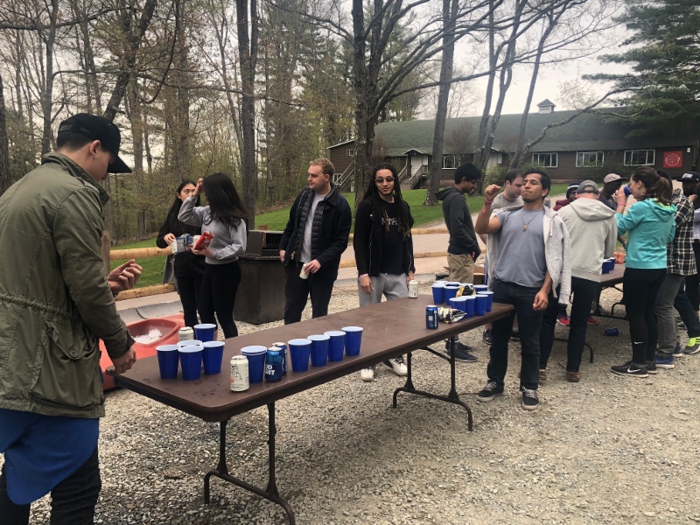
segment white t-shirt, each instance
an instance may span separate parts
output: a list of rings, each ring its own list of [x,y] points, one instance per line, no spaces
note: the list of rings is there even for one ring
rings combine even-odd
[[[314,197],[309,210],[306,220],[303,239],[301,249],[300,258],[302,263],[306,263],[311,262],[312,252],[311,254],[312,244],[312,239],[313,221],[318,204],[326,197],[318,194],[319,193],[314,192]]]

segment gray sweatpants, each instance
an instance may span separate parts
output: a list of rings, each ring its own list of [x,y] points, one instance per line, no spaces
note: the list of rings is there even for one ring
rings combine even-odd
[[[371,294],[367,294],[360,288],[358,279],[358,286],[360,307],[367,306],[381,302],[383,294],[388,301],[408,297],[408,289],[406,279],[406,274],[397,275],[391,274],[381,273],[376,277],[369,276],[372,282],[373,290]]]
[[[671,357],[677,345],[678,337],[677,326],[675,316],[674,301],[685,276],[674,274],[667,274],[665,279],[658,293],[655,309],[659,334],[657,354],[660,358],[665,359]]]

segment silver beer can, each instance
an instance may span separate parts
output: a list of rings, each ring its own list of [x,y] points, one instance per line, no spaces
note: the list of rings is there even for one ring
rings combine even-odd
[[[409,298],[417,298],[419,289],[418,281],[412,279],[409,283]]]
[[[178,339],[179,342],[183,341],[194,340],[194,334],[195,336],[194,330],[190,327],[185,326],[187,327],[184,327],[179,330]]]
[[[239,355],[237,356],[233,356],[230,362],[231,378],[231,391],[236,392],[241,392],[249,390],[249,366],[247,357]]]

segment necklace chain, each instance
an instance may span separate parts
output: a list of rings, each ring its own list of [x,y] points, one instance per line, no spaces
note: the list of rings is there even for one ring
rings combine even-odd
[[[526,224],[523,218],[523,214],[521,212],[521,220],[523,224],[523,231],[526,231],[530,223],[536,218],[538,214],[536,212],[533,216]]]

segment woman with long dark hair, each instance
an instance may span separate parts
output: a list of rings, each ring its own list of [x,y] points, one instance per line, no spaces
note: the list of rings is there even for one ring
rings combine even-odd
[[[193,195],[183,202],[178,219],[193,226],[200,226],[203,231],[210,231],[215,235],[207,248],[195,253],[206,256],[206,268],[202,284],[200,300],[200,315],[202,322],[216,324],[217,317],[226,338],[236,337],[238,333],[233,314],[237,289],[241,280],[241,269],[237,258],[246,251],[247,239],[247,212],[230,178],[224,173],[215,173],[199,180]],[[203,191],[209,206],[201,207],[195,206],[195,201]]]
[[[408,296],[408,284],[413,278],[415,272],[411,231],[414,221],[411,215],[409,205],[403,200],[396,168],[390,164],[380,164],[373,169],[373,173],[363,201],[359,204],[355,220],[354,246],[358,275],[359,298],[361,307],[381,302],[383,294],[388,301]],[[407,373],[407,369],[401,357],[384,362],[397,374],[404,377]],[[361,370],[362,381],[372,381],[374,377],[374,366]]]
[[[174,274],[178,291],[184,312],[184,321],[187,326],[193,327],[198,323],[197,314],[200,302],[200,292],[205,269],[205,264],[202,257],[187,251],[179,253],[174,256]],[[190,180],[183,180],[176,190],[176,197],[169,211],[164,224],[160,230],[156,243],[159,248],[165,248],[172,244],[176,239],[186,233],[192,235],[200,234],[199,228],[185,224],[177,218],[184,200],[195,192],[195,183]],[[195,206],[199,205],[199,197],[196,197]]]
[[[623,281],[624,297],[629,322],[633,351],[632,359],[624,364],[612,367],[612,373],[632,377],[648,377],[648,373],[656,373],[655,354],[658,337],[658,329],[655,313],[655,305],[658,293],[666,277],[667,269],[667,244],[673,241],[675,233],[675,220],[676,208],[672,203],[673,198],[671,185],[652,168],[645,166],[636,169],[630,179],[629,188],[637,202],[623,215],[628,200],[623,187],[616,192],[618,234],[629,233]]]

